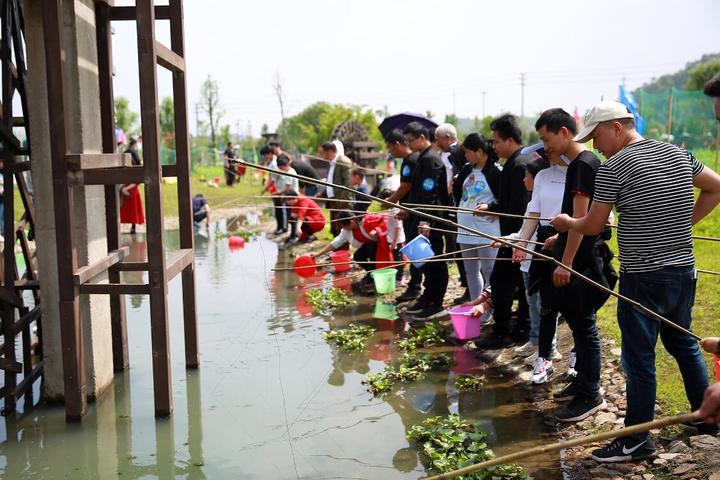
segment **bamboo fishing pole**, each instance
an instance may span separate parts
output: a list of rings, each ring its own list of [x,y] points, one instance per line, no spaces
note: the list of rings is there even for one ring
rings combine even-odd
[[[573,275],[600,290],[634,306],[650,316],[686,334],[700,342],[701,337],[694,333],[669,320],[638,302],[616,292],[608,288],[567,266],[552,257],[519,245],[515,245],[501,238],[490,235],[447,219],[430,214],[421,210],[417,210],[401,204],[391,203],[364,192],[356,192],[359,194],[388,206],[396,208],[418,217],[442,223],[474,233],[501,244],[544,259],[567,271]],[[281,171],[282,174],[302,180],[308,183],[313,183],[349,191],[355,191],[342,185],[336,185],[323,181]],[[265,167],[241,161],[245,165],[265,171],[274,171]]]
[[[495,466],[509,464],[528,457],[559,451],[565,449],[627,436],[643,433],[653,429],[659,429],[674,425],[693,422],[698,420],[697,416],[693,413],[659,419],[623,428],[619,430],[599,433],[585,437],[569,440],[560,441],[549,445],[541,446],[506,455],[490,460],[441,474],[423,478],[420,480],[444,480],[490,468]]]
[[[308,269],[315,268],[332,267],[342,265],[349,265],[353,264],[362,265],[370,265],[379,264],[386,265],[382,268],[391,268],[412,263],[424,263],[453,262],[467,260],[483,260],[506,261],[512,261],[512,258],[481,257],[477,256],[472,257],[435,258],[413,260],[371,261],[358,261],[354,260],[345,262],[331,262],[319,264],[312,266],[286,267],[271,268],[272,272]]]
[[[441,231],[439,232],[458,234],[471,236],[476,237],[482,237],[481,235],[473,234],[465,232],[466,233],[460,233],[455,230],[451,230],[434,227],[428,227],[430,230]],[[507,237],[499,237],[507,240],[511,242],[521,242],[537,245],[544,245],[544,242],[540,242],[529,240],[511,238]]]

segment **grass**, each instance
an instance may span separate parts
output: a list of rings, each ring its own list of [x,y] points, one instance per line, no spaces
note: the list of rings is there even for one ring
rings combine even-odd
[[[689,411],[690,407],[685,394],[683,382],[677,364],[674,359],[665,349],[660,340],[656,347],[657,397],[666,414],[676,414]],[[720,323],[718,319],[720,312],[720,276],[701,274],[697,286],[692,327],[693,331],[703,338],[710,336],[720,336]],[[616,314],[617,300],[612,296],[598,314],[598,326],[603,336],[617,339],[619,346],[621,337]],[[695,241],[696,267],[714,271],[720,271],[720,257],[718,253],[720,246],[717,242]],[[713,212],[694,229],[695,234],[720,238],[720,208]],[[704,355],[708,365],[708,372],[712,383],[715,377],[710,356]],[[610,248],[617,253],[617,244],[614,236]]]

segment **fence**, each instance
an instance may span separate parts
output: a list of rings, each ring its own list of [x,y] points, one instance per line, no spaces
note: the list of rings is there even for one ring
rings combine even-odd
[[[700,91],[689,91],[673,88],[661,92],[649,92],[641,90],[639,95],[640,111],[641,116],[646,120],[646,127],[645,136],[671,142],[677,145],[683,145],[690,150],[703,149],[717,150],[718,146],[718,123],[715,117],[712,100]]]

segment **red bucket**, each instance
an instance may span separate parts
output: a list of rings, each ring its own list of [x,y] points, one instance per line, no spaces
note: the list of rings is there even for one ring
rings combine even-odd
[[[308,255],[301,255],[296,258],[293,265],[293,269],[296,274],[303,278],[307,278],[311,277],[316,273],[317,269],[317,265],[314,259]]]
[[[330,254],[331,263],[336,264],[334,267],[336,273],[344,272],[350,270],[351,266],[349,262],[351,259],[349,250],[338,250],[331,253]]]

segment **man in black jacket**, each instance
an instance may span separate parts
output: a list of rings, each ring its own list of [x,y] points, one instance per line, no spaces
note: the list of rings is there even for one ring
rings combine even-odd
[[[493,147],[500,158],[506,158],[501,175],[499,196],[495,205],[481,205],[476,208],[480,211],[514,214],[524,216],[529,198],[529,194],[523,182],[528,158],[520,153],[522,148],[521,132],[513,115],[506,114],[494,119],[490,126],[493,133]],[[513,332],[513,341],[523,341],[523,334],[529,331],[529,319],[527,302],[525,298],[525,290],[519,264],[509,261],[500,261],[495,264],[490,280],[492,292],[494,326],[491,333],[476,343],[477,347],[489,349],[505,347],[512,343],[509,337],[511,330],[511,320],[513,299],[517,296],[519,303],[517,323]],[[501,236],[507,236],[520,230],[524,219],[499,216]],[[502,246],[497,253],[497,259],[512,259],[512,248]]]
[[[433,206],[446,206],[450,204],[445,167],[436,149],[433,149],[429,139],[429,133],[427,128],[418,122],[412,122],[405,127],[403,133],[411,149],[419,154],[410,192],[410,199],[411,203]],[[422,271],[425,276],[424,283],[424,290],[420,298],[405,310],[419,319],[425,320],[439,317],[448,314],[443,307],[443,302],[447,287],[448,279],[448,270],[446,262],[428,262],[422,267]],[[434,227],[433,222],[423,223],[421,218],[415,215],[411,215],[410,227],[406,232],[407,238],[414,237],[419,233],[425,235],[430,241],[434,254],[443,253],[444,245],[443,233],[433,230],[427,227]],[[438,215],[437,211],[427,212]],[[418,210],[423,211],[421,206]]]

